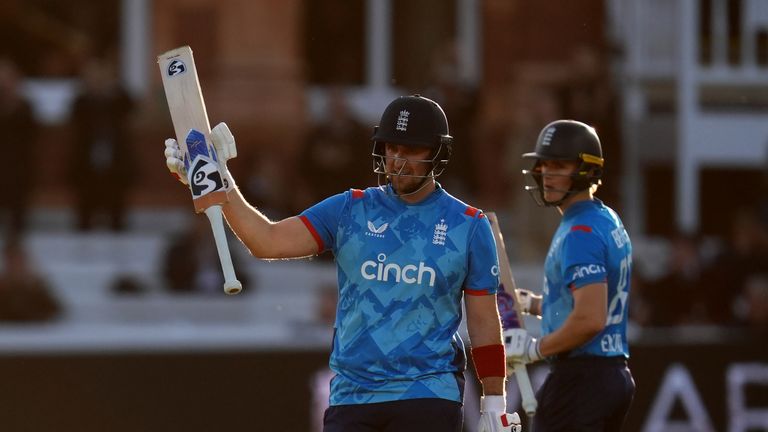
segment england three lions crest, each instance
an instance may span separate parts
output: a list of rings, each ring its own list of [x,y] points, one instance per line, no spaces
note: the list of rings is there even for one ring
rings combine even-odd
[[[445,245],[445,241],[447,236],[448,225],[446,224],[444,219],[441,219],[440,223],[436,224],[434,230],[432,243],[435,245]]]

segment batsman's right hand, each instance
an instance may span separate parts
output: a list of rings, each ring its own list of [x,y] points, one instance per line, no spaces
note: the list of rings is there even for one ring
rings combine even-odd
[[[514,367],[514,363],[521,363],[526,364],[535,362],[543,359],[540,349],[541,339],[537,339],[531,336],[528,331],[522,328],[516,328],[512,329],[507,329],[503,331],[503,338],[505,349],[507,365]]]
[[[213,144],[218,157],[219,167],[224,180],[227,193],[235,187],[235,182],[227,167],[227,161],[237,156],[237,151],[234,137],[226,123],[222,122],[214,127],[211,131],[210,138]]]
[[[520,303],[521,310],[523,313],[530,314],[531,312],[532,302],[534,295],[532,291],[524,289],[516,289],[517,298]]]
[[[478,427],[478,432],[522,432],[520,416],[516,413],[506,413],[506,402],[504,396],[499,395],[497,396],[485,396],[481,397],[481,415]]]
[[[237,153],[236,145],[234,137],[226,123],[222,122],[214,127],[211,131],[210,138],[215,148],[218,158],[225,166],[227,161],[236,157]]]

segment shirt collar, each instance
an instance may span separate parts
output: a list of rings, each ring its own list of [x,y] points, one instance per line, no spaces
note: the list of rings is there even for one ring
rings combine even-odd
[[[442,187],[439,182],[436,182],[436,188],[432,193],[422,200],[418,202],[414,203],[408,203],[403,200],[397,196],[392,188],[391,184],[388,184],[385,186],[386,190],[386,195],[395,202],[405,206],[412,207],[416,207],[429,205],[433,203],[439,199],[446,194],[445,190]]]

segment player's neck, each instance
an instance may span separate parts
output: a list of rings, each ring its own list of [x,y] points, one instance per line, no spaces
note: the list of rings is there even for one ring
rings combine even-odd
[[[590,190],[585,190],[573,195],[566,200],[557,207],[561,215],[565,213],[565,211],[575,203],[583,201],[592,200],[593,198],[592,194]]]
[[[428,179],[426,184],[419,190],[414,193],[405,195],[399,195],[399,198],[408,204],[416,204],[422,201],[431,195],[436,189],[436,182],[432,179]]]

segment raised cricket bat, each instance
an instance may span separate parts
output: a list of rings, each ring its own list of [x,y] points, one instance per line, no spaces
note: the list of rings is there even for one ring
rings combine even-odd
[[[499,263],[499,274],[502,287],[505,292],[512,297],[517,326],[525,329],[525,325],[520,304],[517,295],[516,286],[511,269],[503,238],[495,212],[486,212],[493,231]],[[521,396],[523,409],[529,417],[534,416],[537,408],[537,403],[527,371],[526,366],[521,363],[514,365],[514,374],[517,380]]]
[[[195,211],[199,213],[204,212],[210,221],[225,280],[223,290],[228,294],[238,294],[242,287],[235,274],[223,224],[222,206],[227,200],[225,180],[221,173],[216,152],[210,140],[210,125],[191,49],[188,45],[163,53],[157,57],[165,92],[177,140],[183,154],[188,183],[191,190]]]

